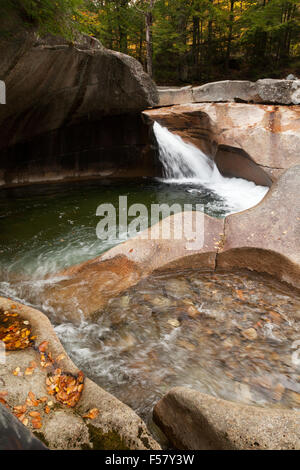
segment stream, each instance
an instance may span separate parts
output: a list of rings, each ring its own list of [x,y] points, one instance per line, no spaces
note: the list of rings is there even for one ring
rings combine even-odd
[[[60,317],[37,300],[33,306],[43,310],[49,317],[70,357],[94,381],[129,405],[148,422],[154,404],[173,386],[184,385],[225,399],[263,406],[300,408],[300,366],[295,355],[299,337],[300,293],[271,278],[249,272],[213,273],[192,270],[192,265],[190,270],[153,275],[110,301],[92,322],[84,319],[74,324]],[[96,235],[96,227],[99,220],[95,213],[100,204],[111,203],[118,208],[119,196],[128,196],[128,204],[143,203],[149,211],[152,204],[192,204],[194,210],[199,203],[206,214],[220,218],[256,205],[266,194],[269,189],[239,178],[225,178],[219,172],[215,164],[197,148],[187,143],[156,123],[154,129],[164,170],[164,178],[114,179],[105,178],[78,182],[41,184],[0,190],[0,294],[28,304],[32,298],[28,293],[42,290],[44,283],[55,283],[55,277],[45,280],[47,276],[57,273],[62,269],[95,257],[128,238],[128,232],[120,233],[118,242],[108,235],[107,240],[99,240]]]

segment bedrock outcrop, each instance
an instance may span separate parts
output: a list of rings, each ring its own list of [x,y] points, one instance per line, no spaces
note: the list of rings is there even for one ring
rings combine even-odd
[[[99,257],[69,268],[57,274],[58,280],[44,289],[43,295],[48,307],[54,309],[57,313],[73,319],[80,318],[81,313],[87,317],[97,313],[113,297],[134,285],[157,269],[167,265],[171,268],[180,268],[182,260],[185,256],[184,263],[189,263],[188,259],[193,258],[193,264],[205,267],[213,270],[215,265],[215,257],[223,232],[224,221],[207,216],[200,212],[184,212],[168,217],[135,237],[111,249]],[[32,303],[39,304],[40,299],[32,298]],[[185,231],[181,236],[178,227],[184,227]]]
[[[274,185],[261,203],[246,211],[229,216],[225,219],[224,242],[218,254],[217,264],[219,268],[229,269],[233,267],[244,267],[252,270],[266,272],[300,288],[300,251],[299,247],[300,231],[300,206],[299,202],[300,164],[287,170]]]
[[[149,139],[139,117],[140,111],[155,105],[158,101],[156,86],[144,71],[140,63],[127,55],[105,49],[97,40],[81,35],[72,45],[63,39],[51,37],[40,38],[34,30],[27,30],[14,19],[6,27],[7,33],[0,36],[0,79],[6,83],[6,105],[0,105],[0,184],[14,184],[55,179],[69,176],[73,178],[100,174],[104,172],[113,173],[117,167],[126,172],[125,164],[128,163],[130,173],[134,167],[138,169],[143,149]],[[0,27],[4,29],[3,22],[8,22],[8,18],[0,18]],[[123,156],[124,166],[119,164]]]
[[[111,249],[99,257],[69,268],[55,275],[56,281],[46,287],[43,296],[49,308],[53,308],[57,313],[74,319],[82,314],[88,317],[100,311],[109,300],[137,283],[153,272],[159,270],[166,271],[171,269],[188,268],[215,270],[228,270],[244,268],[271,275],[300,289],[300,259],[299,246],[300,224],[300,210],[298,192],[300,181],[300,165],[291,168],[283,174],[260,203],[251,209],[220,219],[212,218],[200,212],[185,212],[172,215],[133,238]],[[178,239],[173,238],[179,224],[188,229]],[[33,304],[42,300],[32,298]],[[168,226],[173,235],[168,237]]]
[[[180,88],[175,88],[159,87],[159,106],[167,106],[181,104],[207,102],[240,102],[261,103],[285,105],[295,105],[300,104],[300,80],[274,79],[261,79],[255,82],[238,80],[227,80],[209,83],[196,87],[188,86]]]
[[[144,71],[140,63],[126,55],[105,49],[97,40],[90,40],[90,44],[76,43],[72,46],[61,40],[60,45],[40,38],[33,32],[27,32],[20,38],[8,40],[15,42],[14,53],[7,46],[7,42],[3,38],[0,43],[1,64],[0,69],[0,79],[6,82],[7,104],[0,107],[0,147],[4,148],[46,132],[86,120],[94,120],[106,116],[136,113],[157,103],[157,93],[155,85]]]
[[[30,325],[35,344],[27,349],[10,351],[5,356],[5,361],[1,360],[0,365],[0,397],[10,412],[14,412],[27,425],[27,429],[33,433],[51,449],[66,449],[131,450],[159,449],[160,447],[152,437],[143,421],[138,417],[134,411],[90,380],[85,378],[83,390],[79,400],[73,408],[58,401],[50,393],[46,386],[48,374],[59,373],[70,374],[74,377],[78,376],[79,371],[68,356],[57,337],[55,331],[46,316],[39,311],[19,303],[0,297],[0,310],[19,314],[24,322]],[[18,436],[24,446],[32,441],[26,431]],[[89,412],[94,409],[100,410],[98,415],[88,419]],[[46,353],[45,359],[39,352],[38,346]],[[0,429],[3,424],[0,408]],[[55,367],[51,362],[52,359],[56,362]],[[54,372],[56,366],[60,369]],[[37,421],[36,415],[40,416]]]
[[[166,107],[145,111],[144,115],[166,127],[171,131],[181,136],[184,140],[193,144],[215,160],[221,172],[226,175],[243,177],[254,181],[258,184],[268,185],[269,178],[275,179],[286,169],[300,163],[300,106],[283,106],[237,103],[199,103]]]
[[[160,426],[175,448],[182,449],[199,450],[300,450],[300,412],[289,410],[264,408],[235,403],[216,398],[185,387],[178,387],[170,390],[156,405],[154,409],[154,420]]]

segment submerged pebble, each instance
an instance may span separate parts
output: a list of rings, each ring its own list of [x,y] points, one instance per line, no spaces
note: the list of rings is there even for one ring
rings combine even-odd
[[[72,330],[62,324],[57,327],[57,331],[68,352],[80,368],[100,385],[111,392],[138,412],[145,419],[150,416],[153,404],[173,386],[188,386],[224,399],[263,406],[300,408],[300,365],[293,363],[294,344],[300,337],[300,293],[273,279],[249,272],[213,273],[189,270],[182,272],[154,275],[140,282],[118,298],[112,300],[100,314],[96,323],[92,325],[88,323],[79,327],[73,326]]]

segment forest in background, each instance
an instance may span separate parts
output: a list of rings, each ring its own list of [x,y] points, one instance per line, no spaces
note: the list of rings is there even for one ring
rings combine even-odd
[[[47,33],[62,35],[72,40],[77,31],[84,32],[97,38],[108,48],[128,54],[136,58],[153,77],[158,84],[204,83],[210,81],[229,79],[249,79],[253,80],[266,77],[283,78],[290,73],[300,76],[300,15],[299,0],[54,0],[2,0],[2,14],[9,14],[9,9],[18,9],[29,24],[36,24],[42,34]]]

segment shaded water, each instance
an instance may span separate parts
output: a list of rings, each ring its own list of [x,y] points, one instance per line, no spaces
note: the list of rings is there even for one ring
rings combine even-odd
[[[216,274],[192,271],[153,275],[109,302],[108,306],[100,312],[98,320],[93,322],[83,322],[79,325],[64,323],[56,326],[57,333],[74,362],[91,378],[130,406],[146,419],[150,417],[153,404],[173,386],[187,386],[229,400],[265,406],[300,408],[300,360],[295,342],[300,339],[300,293],[273,279],[249,272],[223,273]]]

